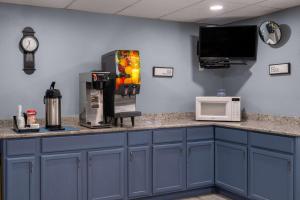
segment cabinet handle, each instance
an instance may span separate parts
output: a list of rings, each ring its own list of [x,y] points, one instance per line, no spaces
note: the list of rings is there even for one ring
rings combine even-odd
[[[133,152],[130,152],[130,161],[133,161]]]
[[[191,148],[192,147],[188,148],[188,156],[192,155],[191,154]]]
[[[81,164],[80,158],[77,158],[77,164],[78,168],[80,168],[80,164]]]
[[[288,171],[290,174],[292,170],[291,161],[288,161]]]
[[[33,171],[33,162],[30,162],[29,165],[29,171],[31,175]]]
[[[88,159],[88,164],[90,168],[92,165],[92,158],[91,155]]]
[[[180,153],[183,153],[183,149],[181,147],[180,149]]]

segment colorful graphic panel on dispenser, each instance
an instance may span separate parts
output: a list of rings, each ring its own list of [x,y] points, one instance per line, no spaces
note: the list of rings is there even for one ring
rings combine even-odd
[[[118,89],[121,85],[126,84],[124,85],[133,84],[138,84],[138,86],[141,82],[140,77],[140,60],[139,51],[131,50],[118,50],[116,53],[116,70],[117,68],[116,76],[117,74],[116,83],[116,89]]]

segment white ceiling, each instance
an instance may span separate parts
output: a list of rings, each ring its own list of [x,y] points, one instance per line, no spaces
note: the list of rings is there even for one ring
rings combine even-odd
[[[194,22],[212,24],[225,24],[240,20],[259,16],[267,14],[291,7],[300,6],[300,0],[0,0],[0,2],[36,6],[68,9],[86,11],[100,13],[104,13],[138,17],[185,22]],[[210,11],[209,6],[219,4],[223,5],[224,9],[220,11]]]
[[[60,8],[64,8],[70,4],[71,4],[73,0],[0,0],[0,2],[16,4],[27,5],[38,6],[43,7]]]

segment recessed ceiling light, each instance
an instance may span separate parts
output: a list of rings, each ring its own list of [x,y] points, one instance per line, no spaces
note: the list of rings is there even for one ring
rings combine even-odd
[[[211,7],[210,5],[210,10],[213,11],[218,11],[223,9],[223,6],[221,5],[212,5]]]

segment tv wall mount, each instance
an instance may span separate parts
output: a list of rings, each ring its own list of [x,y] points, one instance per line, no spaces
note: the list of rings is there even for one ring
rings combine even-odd
[[[210,69],[214,69],[229,68],[232,66],[230,65],[247,65],[246,61],[235,61],[228,59],[230,58],[225,58],[219,59],[221,58],[217,58],[215,59],[201,59],[199,60],[201,69],[202,68]]]

